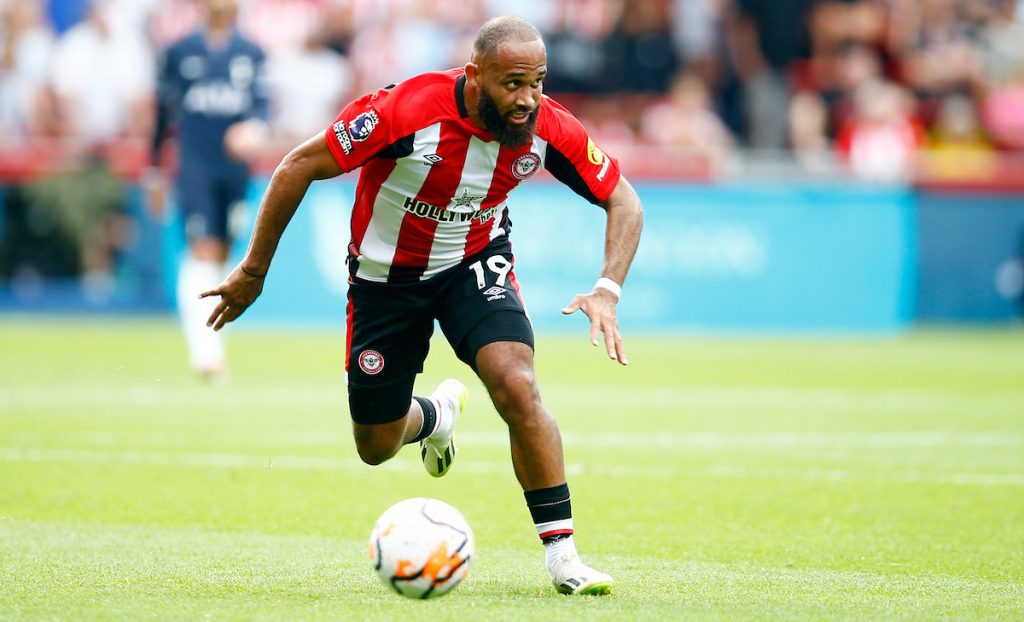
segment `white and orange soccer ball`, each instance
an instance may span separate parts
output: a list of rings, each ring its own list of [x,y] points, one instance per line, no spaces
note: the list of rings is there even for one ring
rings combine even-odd
[[[464,518],[456,509],[440,500],[423,498],[414,498],[401,501],[388,508],[377,521],[369,539],[369,556],[377,575],[386,586],[399,594],[410,598],[423,599],[444,595],[456,586],[467,575],[474,552],[474,538],[471,530]]]

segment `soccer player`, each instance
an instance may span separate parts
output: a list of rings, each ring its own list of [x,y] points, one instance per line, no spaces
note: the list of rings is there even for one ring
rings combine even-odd
[[[543,167],[583,197],[607,211],[605,261],[593,292],[576,296],[563,312],[583,311],[590,318],[592,343],[597,346],[601,332],[609,358],[627,364],[616,316],[616,305],[642,229],[642,211],[639,199],[612,159],[592,143],[580,122],[556,102],[541,95],[546,69],[546,50],[538,30],[521,18],[501,17],[485,23],[475,41],[471,61],[463,68],[420,75],[351,102],[328,129],[293,150],[276,169],[261,205],[247,255],[223,283],[202,295],[220,298],[208,322],[215,330],[236,319],[259,296],[278,241],[311,182],[362,167],[351,221],[346,360],[350,411],[358,453],[365,462],[376,465],[392,457],[405,444],[420,442],[422,461],[431,476],[445,475],[456,453],[452,430],[466,402],[467,390],[458,380],[445,380],[429,397],[413,396],[414,378],[422,369],[435,319],[459,358],[475,370],[509,429],[513,466],[546,553],[547,565],[557,591],[569,594],[607,594],[613,578],[583,564],[577,554],[559,428],[540,396],[534,374],[533,331],[518,291],[510,245],[509,191]]]
[[[171,124],[178,126],[179,162],[176,183],[177,199],[183,211],[188,252],[179,269],[176,300],[192,366],[204,379],[222,378],[226,368],[223,336],[205,328],[205,320],[214,307],[213,302],[199,299],[198,295],[223,280],[230,244],[229,214],[243,203],[250,175],[247,160],[253,156],[266,131],[267,98],[264,80],[264,55],[258,46],[242,36],[235,28],[236,0],[203,0],[206,26],[169,47],[162,56],[159,70],[157,123],[153,142],[153,162],[158,165],[161,148]],[[146,178],[151,210],[159,215],[163,209],[163,184],[158,167],[152,168]]]

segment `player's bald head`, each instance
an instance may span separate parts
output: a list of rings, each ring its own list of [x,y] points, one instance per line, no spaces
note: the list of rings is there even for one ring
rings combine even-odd
[[[224,12],[235,11],[238,7],[238,0],[201,0],[201,3],[206,10],[212,12]]]
[[[512,42],[528,42],[542,39],[540,32],[530,22],[515,16],[500,16],[492,19],[485,23],[480,29],[473,45],[473,58],[475,63],[493,55],[501,44]]]

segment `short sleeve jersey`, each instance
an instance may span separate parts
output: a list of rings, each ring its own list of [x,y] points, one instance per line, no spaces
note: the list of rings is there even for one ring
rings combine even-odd
[[[375,282],[425,280],[482,251],[491,241],[510,233],[507,199],[512,190],[543,167],[578,194],[593,203],[604,202],[616,187],[620,174],[617,162],[597,148],[578,119],[553,100],[543,96],[532,141],[518,148],[501,145],[491,133],[476,126],[470,118],[462,95],[466,79],[463,68],[423,74],[349,103],[324,134],[330,151],[343,172],[361,167],[351,221],[350,257],[356,277]]]
[[[209,49],[202,33],[197,32],[170,46],[160,60],[158,98],[175,113],[183,168],[192,164],[208,168],[216,166],[237,167],[241,165],[227,156],[223,142],[226,130],[232,123],[251,118],[266,118],[268,95],[265,82],[264,55],[259,47],[235,32],[223,49]]]

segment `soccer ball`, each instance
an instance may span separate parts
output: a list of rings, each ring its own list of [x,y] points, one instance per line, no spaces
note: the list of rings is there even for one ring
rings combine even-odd
[[[474,536],[464,517],[454,508],[438,499],[412,498],[397,503],[386,510],[377,521],[369,539],[369,558],[378,576],[385,585],[399,594],[410,598],[425,599],[444,595],[456,586],[467,575],[474,550]]]

